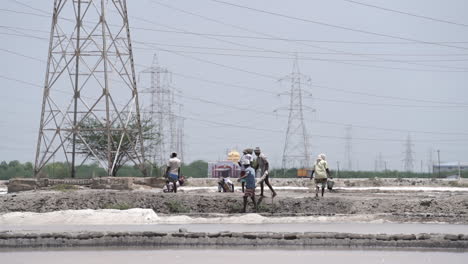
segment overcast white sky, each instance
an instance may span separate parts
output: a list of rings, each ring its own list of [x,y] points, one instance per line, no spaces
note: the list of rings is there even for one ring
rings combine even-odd
[[[429,153],[440,149],[441,161],[468,161],[468,15],[468,0],[429,0],[359,1],[419,15],[459,23],[451,24],[386,11],[341,0],[247,1],[235,1],[236,4],[324,23],[320,24],[267,14],[232,6],[209,0],[134,0],[128,2],[131,29],[137,72],[151,64],[153,53],[157,52],[160,64],[174,72],[173,85],[183,92],[178,101],[184,104],[185,128],[186,162],[200,159],[211,161],[223,158],[227,148],[262,147],[275,168],[280,166],[287,121],[287,112],[281,112],[276,116],[273,111],[288,104],[287,98],[275,95],[288,90],[288,85],[280,86],[276,80],[292,71],[292,52],[298,52],[301,72],[310,76],[314,85],[309,90],[313,97],[304,98],[304,104],[317,110],[313,113],[306,110],[305,118],[314,157],[319,153],[326,153],[333,168],[337,161],[345,162],[345,124],[352,124],[353,169],[373,170],[376,157],[381,152],[390,169],[403,170],[404,142],[409,132],[413,140],[416,171],[420,171],[421,160],[426,172]],[[18,3],[23,3],[44,11],[52,12],[53,0],[3,0],[0,9],[0,83],[2,90],[0,129],[0,160],[34,161],[43,90],[11,79],[43,85],[45,73],[51,18],[33,15],[42,13]],[[398,39],[331,27],[326,24],[334,25],[403,38]],[[181,31],[211,34],[234,35],[238,37],[211,36],[196,34],[180,34]],[[252,129],[217,125],[209,122],[219,122],[251,127]],[[424,44],[402,40],[406,38],[438,44]],[[214,82],[206,82],[185,77],[185,74]],[[202,98],[220,104],[210,104],[192,98]],[[154,51],[142,43],[153,43]],[[286,40],[269,39],[268,35]],[[142,28],[156,29],[160,31],[141,30]],[[25,37],[25,33],[39,38]],[[240,110],[229,106],[251,109]]]

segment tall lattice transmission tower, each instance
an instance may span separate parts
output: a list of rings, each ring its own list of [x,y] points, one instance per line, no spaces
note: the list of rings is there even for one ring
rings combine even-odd
[[[375,163],[375,171],[381,171],[385,170],[385,163],[384,158],[381,152],[380,151],[376,158]]]
[[[289,108],[286,109],[289,111],[288,122],[282,160],[282,169],[293,168],[306,168],[311,166],[309,138],[304,120],[304,108],[309,108],[303,105],[303,96],[305,92],[302,86],[311,86],[311,77],[301,74],[299,68],[298,59],[296,55],[293,64],[293,69],[291,74],[284,77],[281,81],[286,80],[290,81],[290,91],[286,93],[289,97]]]
[[[414,153],[412,149],[413,145],[412,143],[411,136],[408,134],[405,144],[405,149],[404,153],[405,157],[403,161],[404,163],[404,170],[407,171],[413,171],[414,167],[414,159],[413,155]]]
[[[176,125],[177,129],[176,134],[177,139],[176,140],[176,150],[178,154],[178,156],[183,162],[184,160],[185,153],[184,140],[184,131],[185,127],[184,126],[185,120],[183,117],[183,105],[179,103],[179,114],[176,120],[177,124]]]
[[[347,125],[345,128],[345,167],[343,167],[347,170],[352,170],[353,166],[352,165],[352,125]]]
[[[42,107],[35,163],[35,173],[37,177],[44,166],[54,158],[61,158],[70,166],[70,177],[75,177],[75,167],[93,159],[106,169],[109,175],[114,175],[119,164],[128,160],[144,169],[144,147],[139,108],[138,93],[133,59],[133,55],[126,1],[122,0],[64,0],[60,1],[56,0],[54,4],[47,64],[44,87]],[[100,149],[96,149],[87,138],[93,134],[99,142]]]
[[[427,152],[427,172],[429,173],[433,173],[433,169],[434,161],[433,154],[434,150],[431,148],[429,148]]]
[[[145,107],[145,111],[151,121],[154,132],[157,136],[156,141],[151,143],[148,152],[149,160],[155,165],[159,167],[164,167],[169,157],[171,152],[177,152],[181,157],[182,142],[180,142],[183,135],[179,128],[181,125],[181,106],[177,109],[178,105],[175,100],[176,89],[172,85],[172,74],[167,68],[160,66],[156,53],[153,57],[153,61],[151,66],[141,72],[143,74],[149,74],[150,78],[150,86],[144,89],[141,93],[148,94],[149,103]],[[179,115],[174,114],[179,109]]]

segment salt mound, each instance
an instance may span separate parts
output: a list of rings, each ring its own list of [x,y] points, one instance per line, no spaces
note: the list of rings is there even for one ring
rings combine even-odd
[[[141,209],[137,208],[126,210],[106,209],[94,210],[90,209],[80,210],[66,210],[43,213],[23,212],[16,212],[0,215],[0,225],[19,225],[23,224],[30,225],[46,225],[50,224],[65,225],[83,225],[120,224],[124,225],[139,224],[145,224],[158,222],[158,216],[152,209]]]
[[[152,224],[279,224],[302,223],[320,223],[361,222],[374,223],[382,221],[377,217],[370,215],[347,215],[325,216],[302,216],[280,217],[265,217],[255,213],[240,215],[222,215],[214,217],[193,217],[185,215],[159,216],[151,209],[136,209],[122,210],[108,209],[94,210],[90,209],[82,210],[71,210],[57,211],[45,213],[21,212],[16,212],[0,214],[0,225],[69,225],[129,225]]]

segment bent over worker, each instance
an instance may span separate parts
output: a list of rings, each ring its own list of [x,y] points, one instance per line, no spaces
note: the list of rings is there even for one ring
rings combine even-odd
[[[310,178],[312,180],[313,178],[316,186],[316,197],[318,197],[318,193],[321,186],[322,190],[322,198],[324,195],[324,191],[326,187],[327,183],[327,178],[330,177],[331,179],[331,175],[328,167],[328,163],[327,163],[325,154],[319,154],[312,170]],[[314,176],[315,173],[315,178]]]

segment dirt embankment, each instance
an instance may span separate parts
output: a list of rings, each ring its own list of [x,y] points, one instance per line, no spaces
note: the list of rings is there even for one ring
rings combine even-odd
[[[365,193],[361,192],[351,193],[339,192],[327,193],[325,198],[316,199],[309,193],[280,192],[274,200],[268,197],[262,200],[259,207],[259,213],[267,215],[332,215],[336,214],[359,215],[378,215],[382,219],[405,222],[409,221],[428,222],[436,221],[468,224],[468,194],[464,192],[409,192],[387,193]],[[157,193],[150,191],[121,191],[99,190],[73,190],[71,191],[32,191],[0,196],[0,213],[21,211],[40,212],[74,209],[111,209],[150,208],[160,214],[195,214],[218,213],[229,214],[240,213],[242,209],[242,193]],[[254,211],[250,203],[247,211]]]
[[[315,248],[319,247],[336,248],[376,248],[435,249],[454,249],[466,251],[468,244],[468,236],[464,234],[397,234],[393,235],[379,234],[327,233],[318,233],[312,232],[300,233],[260,232],[248,233],[226,232],[213,233],[195,232],[188,232],[183,229],[178,232],[171,233],[159,232],[110,232],[52,233],[0,233],[0,248],[10,249],[14,248],[79,247],[172,247],[213,247],[217,248],[224,247],[228,248],[239,247],[292,248]]]
[[[411,186],[440,187],[468,187],[468,179],[441,179],[419,178],[353,178],[349,179],[341,178],[334,178],[335,186],[338,187],[378,187]],[[308,187],[312,181],[308,178],[272,178],[270,180],[273,186],[303,187]],[[187,186],[216,186],[217,179],[201,178],[189,178],[187,181]]]

